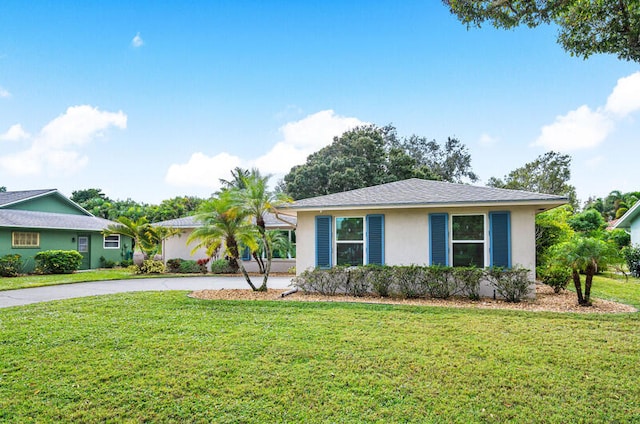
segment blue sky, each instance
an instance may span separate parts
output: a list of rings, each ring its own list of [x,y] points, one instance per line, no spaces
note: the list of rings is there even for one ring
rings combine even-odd
[[[637,164],[640,128],[640,65],[602,54],[585,60],[572,57],[557,45],[555,27],[501,31],[488,27],[466,30],[439,1],[337,1],[309,2],[279,1],[136,2],[108,1],[23,2],[7,0],[0,15],[0,184],[11,190],[57,188],[69,196],[75,189],[100,188],[111,198],[153,203],[179,195],[207,196],[218,188],[218,178],[228,178],[230,168],[256,166],[276,179],[345,130],[361,123],[394,124],[402,137],[417,134],[443,142],[449,136],[459,138],[471,151],[473,168],[484,184],[490,177],[500,177],[551,149],[572,155],[572,182],[583,202],[590,195],[605,196],[610,190],[640,191],[640,168]]]

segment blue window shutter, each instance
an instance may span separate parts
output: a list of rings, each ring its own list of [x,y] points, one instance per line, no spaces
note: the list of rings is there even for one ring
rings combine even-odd
[[[251,260],[251,252],[249,248],[249,247],[244,246],[246,247],[242,247],[242,254],[241,258],[243,261],[247,261]]]
[[[490,266],[511,268],[510,217],[510,212],[490,212],[489,216],[490,224]]]
[[[377,215],[367,215],[366,219],[367,225],[367,264],[373,264],[384,265],[384,215],[379,214]]]
[[[430,256],[430,265],[448,265],[448,214],[444,213],[435,213],[429,215],[429,234]]]
[[[331,268],[332,264],[332,216],[316,216],[316,267],[323,268]]]

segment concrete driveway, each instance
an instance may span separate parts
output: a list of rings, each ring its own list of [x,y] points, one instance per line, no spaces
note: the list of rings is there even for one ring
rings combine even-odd
[[[105,281],[69,284],[23,289],[0,291],[0,308],[25,305],[33,303],[64,299],[128,292],[149,291],[185,290],[224,289],[250,289],[243,277],[185,277],[183,278],[159,278]],[[268,281],[268,288],[283,289],[290,287],[291,277],[271,277]],[[260,285],[262,281],[261,277],[252,279],[255,285]]]

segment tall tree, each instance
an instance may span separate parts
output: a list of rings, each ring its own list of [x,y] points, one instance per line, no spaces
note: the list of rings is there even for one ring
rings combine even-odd
[[[569,184],[571,173],[570,169],[571,157],[556,152],[550,151],[523,166],[512,171],[502,179],[491,177],[486,184],[491,187],[511,189],[528,191],[566,196],[575,208],[577,202],[575,187]]]
[[[483,23],[488,21],[498,28],[510,29],[522,25],[536,27],[542,24],[556,24],[559,30],[558,41],[561,46],[572,55],[585,58],[593,54],[604,53],[615,54],[619,59],[640,62],[640,3],[636,0],[443,0],[443,2],[460,21],[468,26],[480,27]]]

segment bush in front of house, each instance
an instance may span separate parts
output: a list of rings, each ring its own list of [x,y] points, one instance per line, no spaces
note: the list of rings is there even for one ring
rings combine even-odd
[[[18,276],[22,269],[23,265],[20,254],[8,254],[0,257],[0,276],[5,277],[13,277]]]
[[[228,260],[221,258],[223,259],[218,259],[211,262],[211,273],[216,274],[233,274],[235,273],[233,268],[230,264]]]
[[[390,266],[369,265],[357,267],[337,267],[329,269],[308,269],[293,279],[295,285],[304,292],[328,295],[345,294],[355,296],[363,296],[369,294],[374,294],[383,297],[420,298],[427,297],[444,299],[457,295],[465,296],[473,300],[479,300],[480,283],[483,279],[491,282],[497,293],[507,301],[518,302],[530,294],[530,283],[528,279],[528,270],[521,268],[508,269],[496,268],[483,269],[472,267],[419,266],[415,265],[403,266]]]
[[[165,266],[163,261],[147,259],[143,261],[143,263],[139,266],[133,266],[135,274],[157,274],[165,272]]]
[[[103,268],[113,268],[116,266],[116,262],[111,260],[106,259],[103,255],[99,259],[100,267]]]
[[[537,270],[538,275],[542,283],[550,286],[554,289],[554,293],[559,293],[567,287],[572,277],[572,270],[568,267],[560,265],[550,265],[552,266],[538,267]]]
[[[485,270],[485,274],[499,295],[507,301],[516,303],[527,297],[530,292],[530,283],[528,276],[529,270],[522,268],[507,269],[499,267],[493,267]]]
[[[633,277],[640,278],[640,245],[635,245],[633,246],[628,246],[622,249],[622,254],[628,266],[629,270]]]
[[[67,251],[63,250],[49,250],[38,252],[35,256],[36,265],[35,272],[41,274],[68,274],[72,273],[80,268],[83,256],[78,252],[74,250]]]
[[[183,259],[179,258],[171,258],[173,259],[168,259],[166,263],[166,272],[171,273],[179,273],[181,263],[183,262]]]
[[[201,269],[197,262],[193,260],[182,260],[179,266],[178,273],[187,274],[200,273]]]

